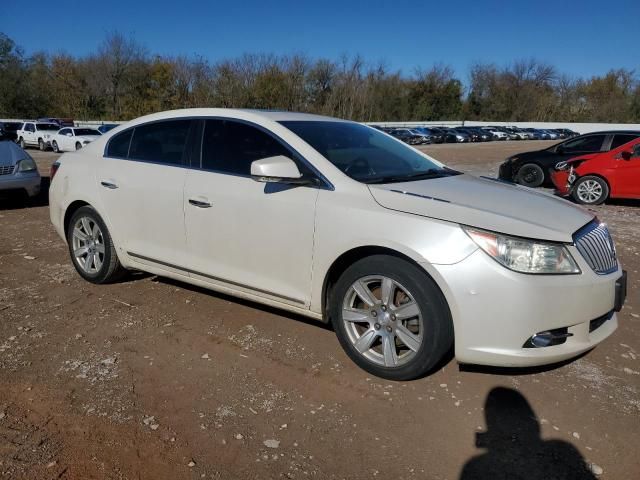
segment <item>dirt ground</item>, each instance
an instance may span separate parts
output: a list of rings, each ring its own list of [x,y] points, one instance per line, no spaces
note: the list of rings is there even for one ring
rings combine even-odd
[[[594,208],[601,219],[608,222],[617,242],[619,256],[630,277],[628,299],[615,334],[598,347],[577,360],[546,368],[519,370],[461,367],[452,358],[431,376],[412,382],[394,383],[369,376],[349,361],[329,328],[300,317],[150,275],[138,274],[119,284],[98,287],[83,281],[74,271],[65,246],[50,227],[45,197],[29,208],[14,202],[0,204],[0,479],[166,479],[363,478],[428,479],[517,478],[640,479],[638,447],[640,424],[640,304],[637,296],[640,259],[640,203],[621,202]],[[549,142],[496,142],[477,145],[438,145],[423,148],[452,167],[480,174],[495,175],[499,162],[512,153],[544,146]],[[57,155],[32,151],[44,176]]]

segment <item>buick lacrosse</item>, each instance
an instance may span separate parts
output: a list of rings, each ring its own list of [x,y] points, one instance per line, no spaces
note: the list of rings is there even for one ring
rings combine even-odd
[[[607,226],[588,212],[561,199],[523,187],[458,172],[382,132],[357,123],[308,114],[224,109],[189,109],[149,115],[119,126],[77,152],[67,153],[51,168],[50,213],[52,224],[68,245],[72,263],[83,278],[94,283],[112,282],[128,270],[143,270],[330,322],[348,356],[362,368],[381,377],[398,380],[416,378],[432,370],[453,347],[458,362],[502,366],[528,366],[558,362],[590,349],[613,333],[626,293],[626,274],[621,270]]]

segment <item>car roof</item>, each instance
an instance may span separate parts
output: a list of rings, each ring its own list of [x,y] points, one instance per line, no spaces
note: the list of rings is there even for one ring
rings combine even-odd
[[[601,134],[633,134],[640,135],[640,130],[608,130],[606,131],[597,131],[589,132],[582,135]]]
[[[149,121],[185,117],[225,117],[242,119],[269,120],[277,122],[284,121],[325,121],[348,122],[341,119],[326,116],[304,113],[275,110],[243,109],[221,108],[192,108],[188,109],[171,110],[160,112],[141,117],[134,120],[135,124]]]

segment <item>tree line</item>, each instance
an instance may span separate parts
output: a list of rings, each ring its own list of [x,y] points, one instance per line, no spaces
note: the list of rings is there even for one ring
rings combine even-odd
[[[479,63],[471,66],[466,84],[457,78],[451,67],[439,63],[406,75],[381,63],[368,63],[360,55],[313,59],[303,54],[278,55],[264,54],[247,54],[234,58],[211,61],[201,57],[153,55],[132,37],[115,32],[107,35],[95,52],[80,58],[63,53],[50,54],[41,52],[28,55],[5,34],[0,33],[0,118],[35,118],[45,116],[100,120],[127,120],[148,113],[176,108],[211,107],[278,109],[315,113],[362,121],[429,121],[460,120],[601,122],[640,123],[640,82],[634,71],[622,68],[588,78],[574,78],[560,72],[556,67],[534,59],[516,61],[507,66]]]

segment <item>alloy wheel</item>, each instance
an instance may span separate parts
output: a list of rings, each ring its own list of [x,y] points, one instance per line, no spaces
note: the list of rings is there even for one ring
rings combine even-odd
[[[105,257],[105,247],[103,234],[99,226],[94,219],[88,216],[83,216],[78,219],[73,227],[72,238],[73,255],[76,263],[83,271],[89,274],[96,274],[101,270]]]
[[[353,346],[364,358],[378,365],[391,368],[403,365],[410,361],[419,351],[424,339],[424,323],[419,306],[411,292],[398,282],[388,277],[380,275],[371,275],[359,279],[352,284],[345,295],[342,306],[342,320],[349,340]]]
[[[597,181],[593,180],[585,180],[578,185],[577,190],[577,195],[580,200],[585,203],[593,203],[599,200],[603,194],[603,189],[601,185]]]

